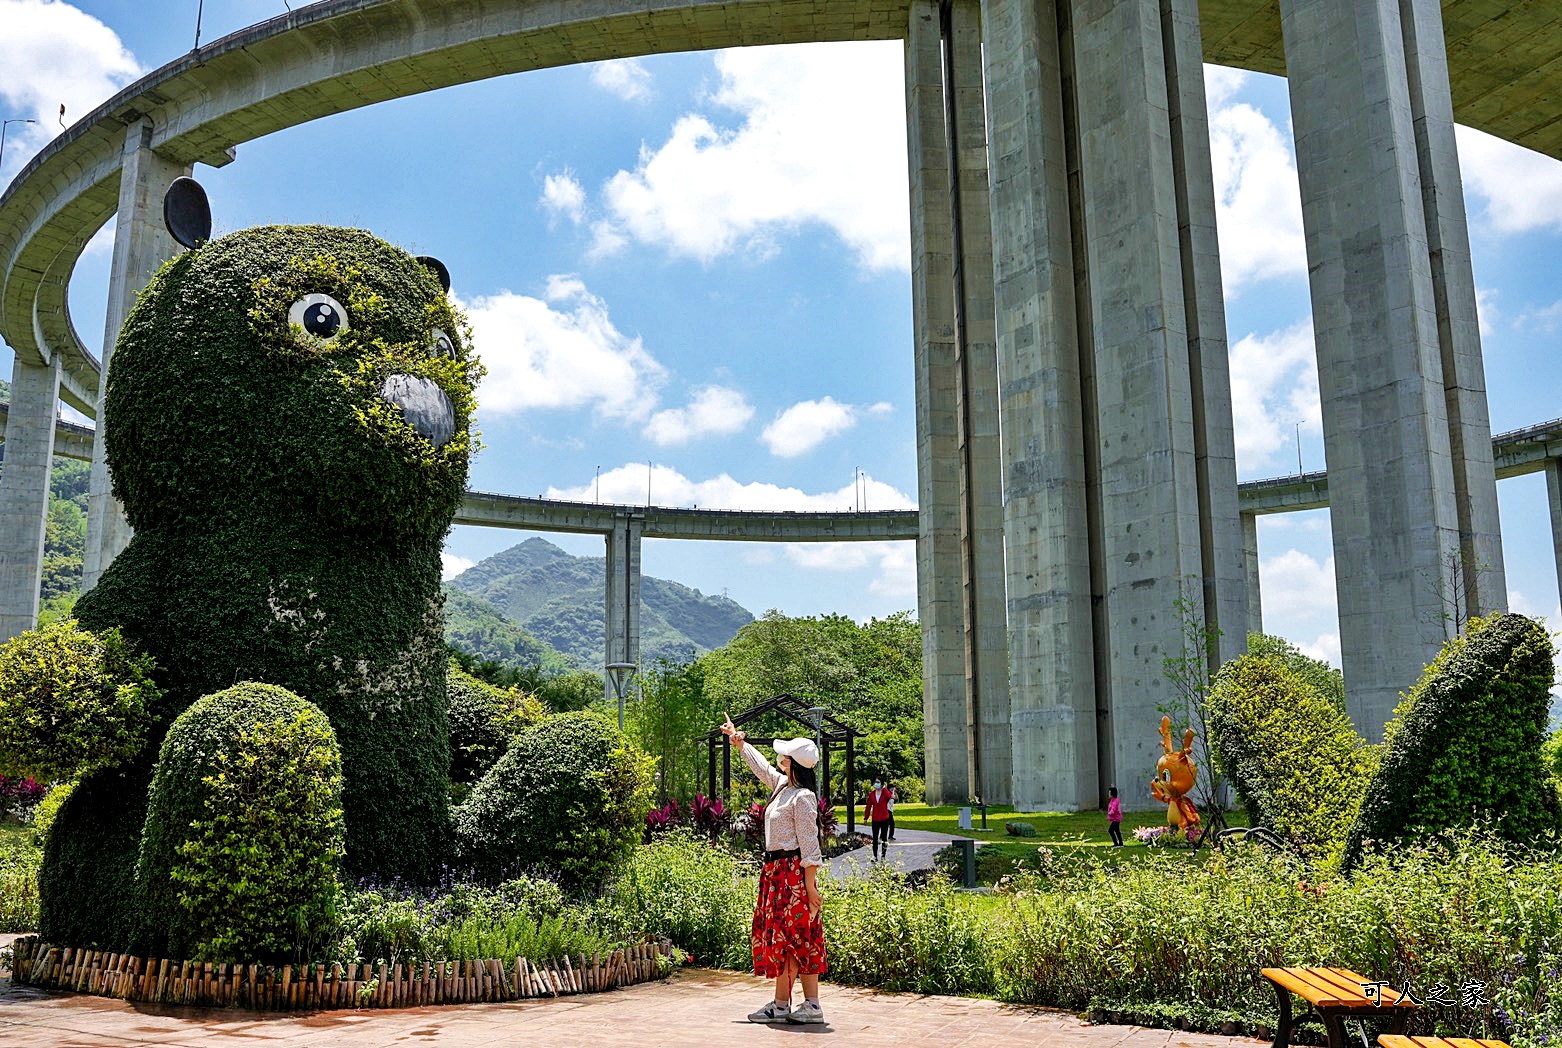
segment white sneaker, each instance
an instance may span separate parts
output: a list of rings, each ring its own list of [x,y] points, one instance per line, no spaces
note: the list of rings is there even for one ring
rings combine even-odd
[[[792,1013],[789,1006],[772,1000],[763,1007],[748,1015],[748,1021],[756,1023],[787,1023]]]
[[[805,1001],[788,1015],[787,1021],[796,1024],[821,1024],[825,1022],[821,1006],[817,1003]]]

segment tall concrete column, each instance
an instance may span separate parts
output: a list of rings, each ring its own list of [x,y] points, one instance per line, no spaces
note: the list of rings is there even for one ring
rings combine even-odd
[[[1247,613],[1211,171],[1196,3],[1191,0],[988,0],[985,6],[1000,330],[1017,804],[1092,807],[1117,783],[1128,807],[1149,807],[1147,785],[1160,753],[1156,729],[1163,707],[1178,700],[1164,674],[1164,659],[1182,651],[1184,616],[1225,634],[1212,663],[1243,650]],[[1059,774],[1025,781],[1021,751]]]
[[[1229,433],[1213,447],[1200,437],[1199,396],[1225,344],[1219,297],[1218,258],[1211,237],[1192,227],[1212,224],[1213,195],[1202,115],[1203,91],[1199,61],[1186,58],[1198,52],[1196,15],[1153,0],[1073,0],[1071,25],[1073,104],[1077,113],[1083,232],[1088,267],[1100,496],[1101,569],[1108,635],[1109,697],[1114,733],[1108,777],[1118,780],[1128,807],[1149,807],[1147,787],[1162,751],[1156,729],[1165,706],[1178,710],[1178,695],[1165,675],[1165,657],[1180,653],[1184,616],[1207,622],[1203,594],[1228,586],[1226,606],[1244,607],[1234,469],[1230,472],[1230,520],[1206,521],[1200,503],[1223,497],[1200,483],[1202,473],[1224,476]],[[1228,545],[1209,556],[1225,573],[1206,578],[1203,535],[1217,526]],[[1212,390],[1216,403],[1225,403],[1229,428],[1229,390]],[[1191,31],[1193,45],[1176,41]]]
[[[919,488],[918,611],[923,639],[925,786],[930,803],[963,803],[973,795],[969,745],[973,734],[966,691],[961,494],[961,464],[954,281],[955,247],[945,106],[940,3],[936,0],[913,0],[906,47],[907,119],[911,209],[915,400]]]
[[[7,640],[35,627],[37,619],[60,379],[58,362],[41,365],[26,363],[18,355],[13,365],[3,467],[0,467],[0,641]]]
[[[1015,804],[1027,810],[1077,810],[1101,802],[1097,768],[1098,717],[1092,620],[1090,548],[1084,436],[1089,415],[1082,395],[1069,177],[1059,32],[1052,0],[987,0],[983,6],[988,109],[1004,497],[1011,710]]]
[[[641,549],[644,521],[643,515],[631,511],[617,514],[612,532],[606,536],[605,637],[605,663],[638,663],[640,659],[641,615]],[[605,695],[610,701],[616,698],[610,674],[604,673]]]
[[[1343,667],[1352,717],[1366,738],[1377,738],[1402,692],[1472,611],[1503,608],[1506,600],[1474,303],[1438,5],[1427,0],[1280,0],[1306,234],[1331,500]]]
[[[1247,617],[1246,632],[1251,633],[1262,633],[1261,588],[1256,519],[1256,514],[1241,513],[1244,567],[1247,603]]]
[[[992,230],[980,0],[945,0],[943,5],[946,124],[953,208],[955,320],[958,382],[966,668],[968,702],[974,727],[972,784],[975,795],[992,804],[1012,801],[1011,707],[1009,702],[1000,434]]]
[[[151,149],[153,126],[150,118],[143,117],[130,123],[126,133],[102,354],[96,428],[88,494],[88,531],[83,564],[83,590],[90,590],[115,556],[127,545],[132,534],[120,504],[113,497],[104,447],[105,422],[101,408],[107,389],[110,361],[119,332],[139,293],[161,265],[184,250],[167,232],[162,219],[162,197],[173,179],[191,174],[191,165],[168,161]]]
[[[1554,560],[1557,576],[1559,597],[1562,597],[1562,460],[1554,458],[1547,461],[1545,470],[1554,550]]]

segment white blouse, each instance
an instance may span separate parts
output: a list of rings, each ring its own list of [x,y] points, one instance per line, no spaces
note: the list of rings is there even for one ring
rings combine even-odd
[[[780,793],[765,808],[765,846],[767,851],[798,849],[801,854],[801,864],[806,867],[823,865],[819,841],[818,818],[818,799],[814,792],[805,788],[784,785],[789,780],[768,762],[755,747],[745,742],[740,753],[746,764],[773,793],[781,786]]]

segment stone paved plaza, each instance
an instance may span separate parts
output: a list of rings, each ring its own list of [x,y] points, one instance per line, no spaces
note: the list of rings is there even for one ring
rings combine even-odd
[[[1067,1012],[1005,1005],[987,1000],[878,993],[826,985],[822,997],[830,1022],[822,1027],[762,1027],[747,1023],[743,1016],[766,999],[768,982],[735,973],[690,969],[668,981],[569,999],[372,1012],[340,1011],[299,1014],[262,1014],[224,1010],[132,1005],[122,1001],[81,995],[50,995],[0,982],[0,1044],[8,1048],[129,1048],[159,1044],[173,1048],[221,1048],[225,1046],[339,1048],[405,1044],[476,1048],[480,1046],[523,1045],[534,1048],[587,1046],[782,1045],[804,1037],[823,1037],[835,1044],[878,1048],[1052,1046],[1059,1048],[1257,1047],[1259,1041],[1129,1027],[1091,1026]]]

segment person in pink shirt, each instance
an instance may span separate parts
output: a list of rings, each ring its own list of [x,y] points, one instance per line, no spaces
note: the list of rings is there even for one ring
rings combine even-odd
[[[1121,827],[1123,816],[1121,804],[1116,786],[1112,786],[1109,790],[1110,797],[1107,812],[1109,831],[1114,847],[1119,847],[1123,846]]]

